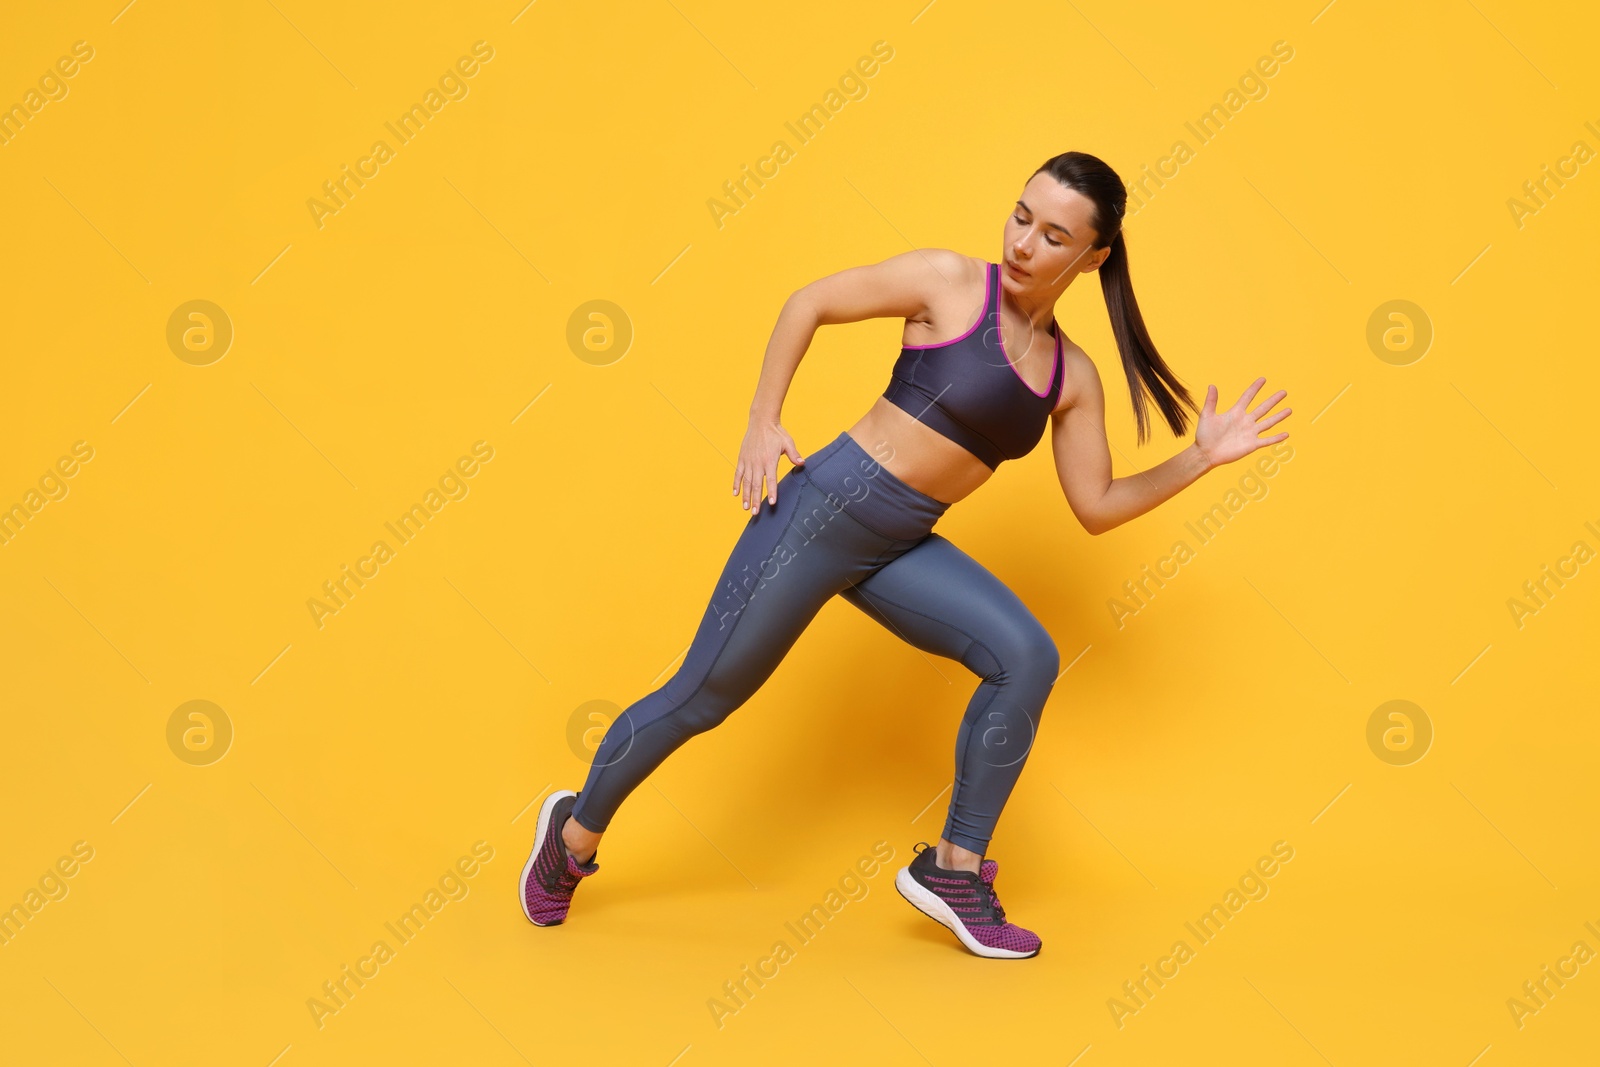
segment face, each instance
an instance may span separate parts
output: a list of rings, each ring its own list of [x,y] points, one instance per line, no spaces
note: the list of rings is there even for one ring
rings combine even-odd
[[[1093,245],[1098,236],[1091,223],[1094,213],[1094,203],[1077,191],[1065,187],[1043,171],[1031,177],[1005,225],[1003,241],[1002,283],[1011,293],[1034,292],[1043,293],[1063,291],[1079,273],[1096,270],[1109,254],[1110,248],[1095,249]]]

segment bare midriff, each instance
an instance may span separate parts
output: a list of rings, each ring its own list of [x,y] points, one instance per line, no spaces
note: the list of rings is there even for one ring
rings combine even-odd
[[[846,433],[893,475],[920,492],[944,503],[955,504],[987,481],[994,471],[969,451],[882,396]],[[985,274],[976,273],[977,283],[965,292],[944,294],[930,318],[949,323],[964,322],[963,332],[950,340],[935,341],[921,334],[911,336],[914,326],[926,333],[949,333],[928,321],[908,319],[905,344],[936,346],[952,343],[970,333],[983,312],[986,289]],[[1041,359],[1050,365],[1045,373],[1054,373],[1054,342],[1044,344],[1031,372],[1038,376]],[[1050,335],[1023,324],[1025,328],[1016,332],[1030,339],[1016,359],[1029,357],[1035,336],[1049,340]],[[1014,335],[1012,328],[1000,323],[1005,336]],[[972,261],[986,271],[989,264],[980,260]],[[1037,395],[1038,389],[1024,381],[1024,385]]]
[[[846,431],[863,449],[893,475],[913,488],[944,503],[955,503],[981,486],[994,472],[973,454],[880,395],[866,414]]]

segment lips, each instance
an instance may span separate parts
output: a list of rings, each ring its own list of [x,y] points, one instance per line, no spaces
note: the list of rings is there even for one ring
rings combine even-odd
[[[1029,272],[1025,271],[1008,261],[1006,261],[1007,268],[1014,272],[1023,276],[1029,276]]]

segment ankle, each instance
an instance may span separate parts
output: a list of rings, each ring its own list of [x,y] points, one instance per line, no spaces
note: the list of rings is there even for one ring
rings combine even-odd
[[[569,815],[561,831],[561,836],[566,852],[571,855],[581,864],[587,864],[596,852],[600,835],[587,830],[579,824]]]
[[[982,855],[954,844],[942,838],[936,846],[935,861],[938,866],[947,870],[961,870],[976,874],[981,870]]]

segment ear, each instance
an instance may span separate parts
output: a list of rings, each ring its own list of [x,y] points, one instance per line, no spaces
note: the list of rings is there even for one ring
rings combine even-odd
[[[1083,261],[1084,265],[1080,269],[1083,273],[1097,271],[1101,265],[1110,255],[1111,247],[1107,247],[1097,250]]]

